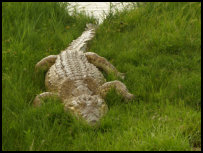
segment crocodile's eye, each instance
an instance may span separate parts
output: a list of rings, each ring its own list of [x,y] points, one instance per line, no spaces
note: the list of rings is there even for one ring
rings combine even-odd
[[[87,99],[85,97],[83,94],[82,96],[78,96],[80,97],[78,98],[80,102],[82,102]]]
[[[85,97],[79,97],[77,102],[78,104],[78,105],[82,106],[86,106],[86,104],[83,98]]]
[[[78,105],[77,101],[74,100],[72,103],[75,107],[76,106]]]

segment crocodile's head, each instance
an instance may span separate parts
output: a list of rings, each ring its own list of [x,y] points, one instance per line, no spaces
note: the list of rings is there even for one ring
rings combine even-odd
[[[102,98],[100,96],[96,95],[83,94],[73,98],[66,103],[65,104],[65,110],[70,110],[75,114],[78,116],[80,116],[85,120],[91,125],[95,125],[102,117],[106,112],[107,112],[108,108],[106,104]]]

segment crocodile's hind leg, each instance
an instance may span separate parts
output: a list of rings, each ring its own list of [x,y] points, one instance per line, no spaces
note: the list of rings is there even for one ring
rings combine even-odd
[[[109,82],[107,82],[102,85],[99,89],[99,93],[104,99],[110,89],[115,88],[117,92],[123,96],[125,100],[133,100],[135,98],[133,94],[129,93],[129,92],[126,86],[121,82],[117,80]]]
[[[35,66],[35,71],[38,72],[40,70],[45,70],[46,71],[54,64],[57,57],[57,55],[52,55],[48,56],[39,61]]]
[[[42,101],[43,101],[48,98],[52,98],[50,97],[55,98],[59,98],[58,94],[56,93],[49,92],[45,92],[43,93],[42,93],[36,96],[33,102],[34,107],[37,107],[41,105]]]
[[[88,61],[93,64],[97,67],[103,69],[107,74],[112,73],[113,73],[117,76],[122,78],[123,80],[124,78],[124,73],[120,73],[114,66],[103,57],[102,57],[95,53],[91,52],[86,52],[85,55]]]

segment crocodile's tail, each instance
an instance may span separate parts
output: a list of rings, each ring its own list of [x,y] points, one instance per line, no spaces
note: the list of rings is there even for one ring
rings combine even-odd
[[[94,37],[96,28],[96,25],[89,23],[87,23],[86,26],[85,30],[80,37],[79,37],[75,40],[74,40],[70,43],[69,47],[64,50],[72,50],[85,52],[86,50],[88,41],[89,41]]]

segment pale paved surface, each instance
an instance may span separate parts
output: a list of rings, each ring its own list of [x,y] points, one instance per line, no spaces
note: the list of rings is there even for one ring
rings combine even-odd
[[[71,12],[72,11],[74,7],[72,6],[77,6],[77,11],[79,11],[79,12],[84,10],[88,15],[92,15],[98,19],[99,19],[99,23],[101,23],[105,17],[105,14],[109,12],[110,8],[110,2],[69,2],[71,5],[67,8],[69,8]],[[122,2],[124,3],[118,2],[112,2],[112,5],[116,7],[120,10],[131,3],[128,2]]]

